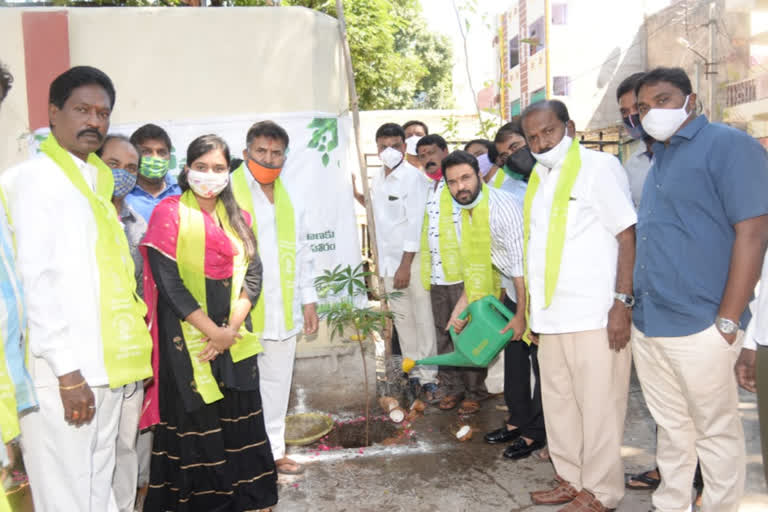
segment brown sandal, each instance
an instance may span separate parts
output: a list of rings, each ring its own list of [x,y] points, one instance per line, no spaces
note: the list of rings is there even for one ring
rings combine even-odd
[[[461,403],[461,407],[458,409],[458,413],[464,415],[468,415],[473,414],[478,412],[480,408],[480,404],[476,401],[470,400],[465,400]]]
[[[442,410],[450,410],[456,407],[459,401],[459,397],[455,395],[448,395],[441,400],[438,407]]]

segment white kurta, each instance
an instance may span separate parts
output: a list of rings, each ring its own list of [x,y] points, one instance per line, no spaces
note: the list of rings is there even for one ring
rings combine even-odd
[[[301,331],[303,324],[303,304],[317,303],[317,293],[314,286],[315,275],[312,255],[306,235],[306,224],[303,209],[293,201],[296,237],[295,281],[292,313],[294,325],[292,330],[286,330],[279,267],[275,206],[269,201],[259,185],[249,173],[245,173],[253,201],[255,221],[257,225],[259,254],[263,265],[263,276],[262,295],[265,301],[265,325],[262,343],[264,350],[258,357],[262,401],[265,425],[275,461],[285,456],[285,418],[290,393],[296,345],[296,335]]]
[[[21,420],[22,447],[37,512],[66,510],[109,511],[117,510],[111,486],[115,462],[115,445],[123,395],[123,389],[110,390],[103,358],[99,300],[99,277],[95,253],[97,229],[88,201],[74,186],[55,163],[45,155],[40,155],[6,171],[0,180],[7,196],[17,242],[20,274],[26,292],[29,322],[30,370],[40,404],[39,409],[23,416]],[[56,377],[79,370],[95,394],[96,414],[91,424],[78,428],[66,424]],[[95,185],[96,169],[73,156],[74,161],[91,187]]]

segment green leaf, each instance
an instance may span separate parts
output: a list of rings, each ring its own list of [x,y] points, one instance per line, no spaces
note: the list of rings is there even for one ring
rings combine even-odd
[[[324,153],[322,157],[322,162],[323,166],[327,167],[330,160],[328,153]]]

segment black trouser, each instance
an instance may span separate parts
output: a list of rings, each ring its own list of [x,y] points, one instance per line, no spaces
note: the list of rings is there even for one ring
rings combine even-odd
[[[488,395],[484,382],[487,375],[487,368],[481,368],[439,366],[438,378],[447,395],[454,395],[467,400],[479,400],[487,397]],[[451,285],[431,285],[430,295],[436,332],[438,354],[453,352],[455,348],[451,338],[445,327],[450,319],[451,314],[463,291],[463,283]]]
[[[510,341],[504,350],[504,398],[509,411],[508,425],[516,426],[524,437],[541,442],[546,442],[546,435],[541,396],[539,365],[537,357],[538,347],[532,343],[530,347],[523,341]],[[516,304],[505,294],[504,305],[516,314]],[[535,378],[535,386],[531,397],[531,364]]]

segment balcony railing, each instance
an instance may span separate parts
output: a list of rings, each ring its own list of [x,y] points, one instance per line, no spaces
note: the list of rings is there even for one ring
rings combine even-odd
[[[726,106],[731,107],[766,98],[768,98],[768,72],[749,79],[733,83],[726,86]]]

